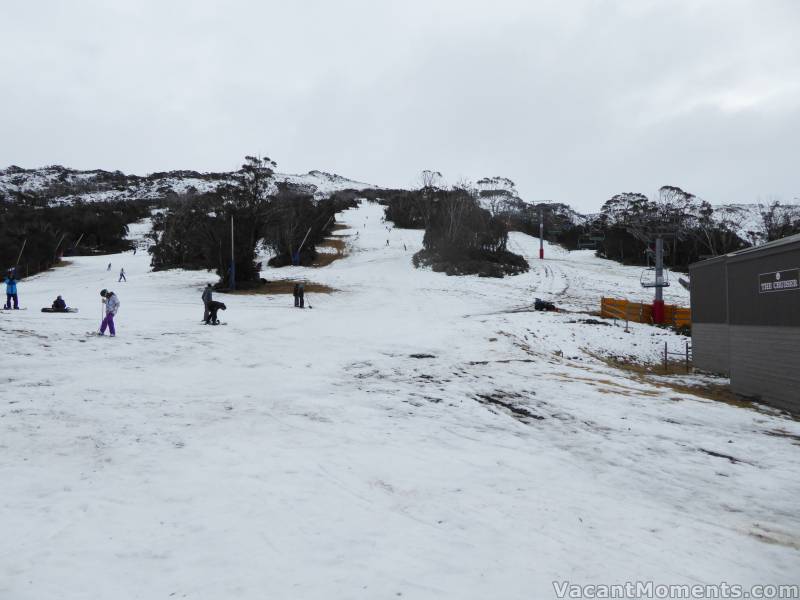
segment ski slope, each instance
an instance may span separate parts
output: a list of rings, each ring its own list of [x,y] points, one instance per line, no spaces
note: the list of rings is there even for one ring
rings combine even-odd
[[[514,233],[510,250],[525,252],[533,266],[528,274],[501,280],[447,276],[411,266],[423,232],[394,229],[382,220],[381,206],[365,203],[340,215],[350,255],[323,268],[267,269],[264,278],[305,278],[337,289],[332,295],[307,295],[313,310],[291,309],[291,296],[215,295],[228,306],[222,327],[202,326],[201,288],[214,277],[204,272],[149,272],[147,253],[71,258],[71,264],[20,282],[19,294],[26,311],[0,313],[4,352],[0,414],[0,599],[97,598],[407,598],[554,598],[552,580],[579,583],[791,583],[800,571],[800,423],[778,414],[717,403],[640,380],[597,359],[602,354],[657,361],[664,340],[679,349],[685,338],[637,323],[626,334],[621,327],[584,324],[580,312],[538,313],[528,309],[537,295],[573,311],[597,310],[600,294],[644,298],[637,269],[548,246],[545,261],[537,261],[538,240]],[[121,301],[116,339],[86,336],[100,324],[99,289],[116,290]],[[81,312],[69,315],[41,314],[58,293]],[[665,299],[686,303],[685,292],[675,286]],[[116,283],[121,266],[129,281]]]

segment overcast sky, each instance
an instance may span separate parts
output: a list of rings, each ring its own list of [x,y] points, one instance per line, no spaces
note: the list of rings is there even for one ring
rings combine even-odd
[[[563,201],[588,212],[619,191],[654,193],[661,184],[678,185],[714,203],[749,202],[775,195],[787,203],[800,196],[800,0],[539,1],[535,0],[315,0],[249,1],[83,0],[79,1],[11,0],[3,3],[0,25],[0,166],[33,167],[56,163],[79,168],[118,169],[139,174],[169,169],[228,170],[238,167],[246,153],[271,156],[283,173],[318,169],[381,185],[413,186],[423,168],[440,170],[449,182],[498,175],[514,179],[523,199]]]

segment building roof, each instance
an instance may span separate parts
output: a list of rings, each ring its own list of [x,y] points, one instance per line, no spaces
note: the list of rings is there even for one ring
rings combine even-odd
[[[769,242],[765,244],[746,248],[723,255],[720,255],[695,262],[689,265],[690,271],[696,268],[705,267],[709,267],[720,262],[746,260],[752,258],[757,254],[769,254],[778,253],[795,247],[800,248],[800,234],[794,234],[780,239]]]
[[[778,240],[774,240],[761,245],[743,249],[726,255],[730,257],[736,257],[748,254],[752,254],[758,252],[768,252],[777,251],[779,252],[784,249],[783,246],[791,246],[796,245],[800,246],[800,233],[795,233],[797,234],[787,236]]]
[[[757,246],[750,247],[727,254],[728,257],[735,257],[752,253],[768,251],[782,247],[796,244],[800,244],[800,234],[795,234]]]

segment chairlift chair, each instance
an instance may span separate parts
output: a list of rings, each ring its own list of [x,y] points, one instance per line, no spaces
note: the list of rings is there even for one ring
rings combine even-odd
[[[665,268],[662,272],[663,273],[660,283],[656,277],[656,271],[655,267],[650,267],[642,271],[640,278],[640,284],[645,288],[668,287],[670,286],[668,272]]]

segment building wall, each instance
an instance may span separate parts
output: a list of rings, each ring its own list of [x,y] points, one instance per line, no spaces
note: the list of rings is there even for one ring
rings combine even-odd
[[[692,356],[694,366],[699,369],[728,376],[730,372],[729,359],[730,348],[727,303],[726,257],[720,257],[691,265],[690,272],[691,276]]]
[[[731,386],[735,393],[761,400],[770,404],[800,414],[800,327],[760,326],[734,326],[730,327],[731,358],[730,363]]]
[[[729,356],[730,350],[730,327],[725,323],[692,323],[692,361],[694,366],[699,369],[713,373],[729,376],[730,372]]]
[[[697,263],[690,267],[692,286],[691,294],[693,357],[696,368],[730,376],[732,390],[736,393],[800,414],[800,285],[786,285],[800,281],[800,239],[733,254]]]

